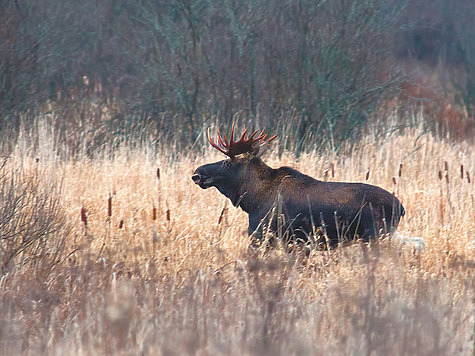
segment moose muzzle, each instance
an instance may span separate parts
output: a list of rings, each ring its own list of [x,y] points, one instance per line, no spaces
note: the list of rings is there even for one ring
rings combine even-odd
[[[212,186],[213,182],[213,178],[195,172],[191,177],[193,181],[193,182],[201,187],[202,189],[206,189]]]
[[[195,184],[200,184],[201,178],[200,174],[193,174],[191,178]]]

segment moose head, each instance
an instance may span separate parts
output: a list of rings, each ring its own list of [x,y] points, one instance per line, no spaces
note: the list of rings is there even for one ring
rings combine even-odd
[[[222,138],[218,129],[218,136],[217,143],[213,142],[208,131],[208,140],[212,146],[230,158],[210,164],[204,165],[195,170],[192,176],[192,180],[203,189],[206,189],[214,186],[223,194],[230,199],[236,207],[239,203],[241,189],[236,189],[243,184],[250,165],[253,166],[261,162],[258,158],[262,152],[262,148],[267,145],[278,136],[277,134],[267,139],[268,135],[258,131],[255,131],[246,139],[247,129],[245,128],[240,140],[234,141],[234,123],[233,123],[229,140],[225,133]]]

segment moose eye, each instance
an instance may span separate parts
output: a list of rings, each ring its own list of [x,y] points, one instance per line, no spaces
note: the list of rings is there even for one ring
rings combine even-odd
[[[231,166],[231,162],[227,160],[224,161],[224,166],[226,167],[230,167]]]

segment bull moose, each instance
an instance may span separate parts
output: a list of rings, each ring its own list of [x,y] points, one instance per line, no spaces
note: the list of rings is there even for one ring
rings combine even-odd
[[[269,231],[278,236],[295,241],[315,242],[328,247],[334,246],[341,242],[359,238],[366,242],[383,234],[395,232],[400,219],[404,214],[404,207],[394,195],[379,187],[361,183],[332,182],[320,181],[289,167],[284,166],[276,169],[271,168],[261,160],[262,149],[278,136],[269,137],[263,132],[255,131],[246,139],[247,128],[238,141],[234,140],[234,123],[229,137],[218,132],[217,144],[212,140],[208,131],[208,140],[212,146],[227,156],[228,159],[200,166],[191,177],[194,183],[204,189],[215,187],[232,202],[233,206],[240,207],[249,214],[248,234],[262,241],[265,232]]]

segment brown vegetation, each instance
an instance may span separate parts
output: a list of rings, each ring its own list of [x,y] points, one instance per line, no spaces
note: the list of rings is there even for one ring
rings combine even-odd
[[[77,142],[65,132],[70,126],[81,127],[84,135],[95,131],[96,139],[89,151],[104,144],[104,138],[110,133],[114,142],[136,131],[138,126],[156,129],[160,135],[167,135],[184,144],[193,144],[201,128],[218,118],[224,124],[245,116],[265,128],[296,118],[290,129],[301,143],[309,132],[323,145],[337,149],[346,139],[357,140],[367,122],[377,118],[381,103],[393,99],[401,89],[424,69],[429,68],[430,80],[425,85],[434,87],[451,100],[436,103],[445,111],[451,103],[454,118],[442,123],[444,128],[454,122],[458,137],[464,128],[474,126],[475,92],[474,1],[470,0],[422,0],[409,2],[389,0],[327,1],[304,0],[275,3],[250,0],[223,2],[196,0],[129,2],[113,0],[70,2],[40,0],[32,2],[8,1],[0,13],[0,128],[12,136],[22,123],[33,123],[38,115],[52,114],[59,139]],[[417,97],[417,103],[427,103],[430,98]],[[460,124],[459,113],[463,113],[466,123]],[[94,105],[93,116],[89,115],[91,101]],[[440,75],[442,80],[432,80],[434,74]],[[399,123],[408,126],[407,119]]]
[[[112,156],[58,160],[48,136],[34,154],[20,141],[5,165],[3,179],[19,176],[14,194],[23,195],[22,187],[34,182],[31,199],[47,207],[57,200],[54,211],[29,209],[22,205],[26,223],[52,220],[58,223],[37,246],[43,247],[41,255],[28,246],[9,263],[0,281],[0,354],[290,354],[414,354],[425,355],[472,354],[474,349],[475,198],[473,177],[475,169],[473,147],[465,143],[451,144],[416,129],[378,141],[368,136],[342,156],[312,151],[297,158],[288,152],[267,157],[271,165],[288,165],[321,179],[344,181],[364,181],[384,187],[401,198],[407,212],[398,229],[406,235],[424,237],[426,245],[425,251],[417,252],[410,246],[388,241],[373,245],[358,244],[330,251],[313,251],[307,260],[286,252],[281,248],[251,250],[246,232],[246,215],[241,211],[227,206],[223,197],[217,191],[204,194],[193,186],[189,177],[194,167],[206,157],[220,157],[209,149],[203,157],[177,156],[173,151],[164,149],[157,153],[147,144],[136,150],[125,145]],[[18,238],[27,237],[20,231]]]
[[[0,354],[412,354],[474,354],[474,287],[475,251],[474,145],[475,75],[473,0],[425,0],[406,2],[390,0],[287,1],[283,2],[182,0],[176,1],[68,1],[3,1],[0,24]],[[231,207],[217,191],[199,192],[189,178],[196,166],[219,155],[209,150],[204,130],[235,121],[240,126],[274,128],[281,133],[274,154],[265,158],[272,167],[286,165],[324,181],[365,181],[393,192],[407,209],[398,230],[405,235],[425,238],[425,251],[416,251],[411,245],[387,240],[373,245],[357,244],[329,251],[312,251],[307,259],[282,249],[249,248],[246,214]]]

